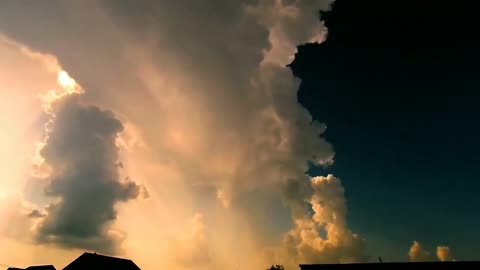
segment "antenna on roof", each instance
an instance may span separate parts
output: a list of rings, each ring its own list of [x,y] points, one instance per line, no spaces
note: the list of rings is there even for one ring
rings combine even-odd
[[[379,256],[378,258],[380,263],[383,263],[382,258]]]

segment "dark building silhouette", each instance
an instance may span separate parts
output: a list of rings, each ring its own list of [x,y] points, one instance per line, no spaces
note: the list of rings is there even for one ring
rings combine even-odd
[[[86,252],[79,257],[64,268],[62,270],[74,270],[97,269],[104,269],[127,270],[141,270],[132,260],[101,255],[94,253],[88,253]]]
[[[437,270],[450,269],[480,269],[480,261],[460,261],[456,262],[452,261],[446,262],[402,262],[374,263],[364,263],[342,264],[306,264],[300,265],[301,270],[337,270],[366,269],[370,270],[381,269],[433,269]]]
[[[6,270],[56,270],[56,268],[52,265],[41,265],[39,266],[31,266],[27,268],[15,268],[11,267]]]

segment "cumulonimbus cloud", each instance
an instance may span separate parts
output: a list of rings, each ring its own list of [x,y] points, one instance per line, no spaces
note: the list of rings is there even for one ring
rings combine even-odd
[[[365,260],[363,239],[349,230],[346,221],[346,205],[340,180],[333,176],[312,179],[305,174],[310,162],[319,165],[332,164],[335,152],[332,145],[320,136],[326,131],[326,125],[313,121],[307,111],[298,104],[296,94],[299,83],[286,66],[293,58],[298,44],[311,41],[323,41],[325,30],[318,18],[318,9],[328,9],[331,1],[323,0],[286,1],[282,0],[257,1],[253,0],[209,2],[164,0],[133,2],[104,1],[93,10],[80,5],[61,4],[49,7],[60,15],[41,19],[50,31],[39,39],[33,31],[18,31],[27,20],[36,28],[35,19],[24,14],[21,4],[9,6],[10,12],[0,15],[0,29],[8,31],[21,41],[57,56],[62,64],[87,90],[82,98],[88,105],[82,104],[76,96],[67,97],[52,107],[55,115],[48,139],[41,154],[51,169],[49,194],[60,199],[51,207],[48,215],[38,228],[39,240],[80,247],[111,249],[116,238],[109,235],[108,227],[115,219],[114,203],[135,197],[138,193],[136,185],[119,180],[115,138],[124,127],[112,113],[98,108],[108,108],[137,127],[150,154],[144,163],[129,159],[127,164],[137,164],[146,170],[152,167],[170,169],[151,174],[149,185],[158,193],[165,189],[165,179],[176,179],[170,185],[178,185],[199,197],[200,187],[210,189],[227,214],[229,209],[242,213],[234,218],[255,218],[252,210],[241,206],[254,198],[254,192],[282,197],[292,214],[293,229],[284,233],[284,242],[271,250],[269,260],[283,253],[286,263],[339,262]],[[267,244],[257,227],[266,225],[252,224],[250,229],[256,244],[248,250],[254,255]],[[89,200],[83,207],[81,198],[92,196],[100,191],[106,194],[101,201]],[[176,207],[188,200],[173,198],[168,206]],[[86,219],[87,226],[80,228],[76,225],[80,217]],[[65,36],[50,35],[66,27]],[[96,147],[78,147],[92,141]],[[29,7],[44,10],[44,4]],[[94,154],[93,160],[84,160],[90,153]],[[91,208],[99,210],[89,214],[85,211]],[[57,158],[57,154],[66,155],[65,160]],[[85,173],[93,180],[85,182]],[[85,13],[92,19],[84,21]],[[87,236],[84,242],[78,236]],[[205,226],[206,231],[216,229]],[[74,145],[64,145],[67,140]]]
[[[79,94],[70,94],[52,102],[50,110],[52,117],[47,128],[47,137],[40,151],[45,166],[49,168],[50,173],[47,178],[46,195],[56,200],[45,209],[48,213],[37,229],[37,241],[44,243],[55,243],[70,247],[82,248],[108,253],[115,253],[118,242],[117,235],[111,231],[109,226],[116,218],[115,206],[117,202],[126,201],[137,197],[140,192],[139,186],[132,181],[120,179],[118,164],[119,159],[116,141],[118,135],[123,129],[122,123],[116,118],[113,113],[94,106],[82,104]]]
[[[38,125],[43,129],[35,133],[44,135],[42,141],[37,144],[37,151],[33,158],[32,180],[26,182],[27,186],[33,183],[51,203],[42,209],[34,209],[34,204],[25,202],[18,203],[20,209],[9,209],[13,218],[18,221],[15,237],[30,235],[30,230],[33,224],[35,240],[40,243],[52,243],[72,248],[80,248],[115,254],[119,249],[119,243],[125,237],[123,232],[113,230],[111,226],[116,218],[116,203],[135,198],[140,194],[147,194],[145,188],[139,186],[128,178],[121,180],[118,137],[124,128],[122,122],[110,111],[81,101],[84,91],[77,83],[61,66],[56,57],[35,50],[16,41],[0,35],[0,44],[8,48],[5,56],[15,55],[25,58],[22,63],[31,65],[27,70],[41,70],[34,73],[25,71],[25,75],[43,83],[38,85],[33,83],[29,85],[30,89],[20,84],[19,93],[31,99],[31,104],[37,104],[38,108],[31,109],[30,114],[48,122]],[[33,113],[42,114],[41,118]],[[9,227],[8,234],[13,236]],[[21,227],[26,230],[19,233]],[[50,88],[37,89],[45,86]],[[32,148],[36,145],[32,143]]]

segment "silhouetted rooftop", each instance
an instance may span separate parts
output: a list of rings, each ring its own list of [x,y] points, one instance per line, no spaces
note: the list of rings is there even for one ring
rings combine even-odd
[[[56,268],[52,265],[41,265],[39,266],[31,266],[24,269],[22,268],[11,268],[13,267],[6,269],[9,270],[56,270]]]
[[[64,268],[64,270],[89,269],[104,269],[127,270],[141,270],[132,260],[108,256],[90,253],[84,253],[79,257]]]
[[[463,269],[463,267],[467,267],[464,269],[480,269],[480,261],[458,261],[456,262],[450,261],[448,262],[397,262],[375,263],[364,263],[342,264],[304,264],[300,265],[301,270],[311,270],[348,269],[389,269],[393,268],[404,269]]]

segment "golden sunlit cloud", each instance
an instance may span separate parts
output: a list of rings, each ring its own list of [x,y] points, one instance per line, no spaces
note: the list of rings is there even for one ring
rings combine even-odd
[[[45,93],[40,95],[40,97],[43,102],[43,107],[47,113],[50,111],[52,103],[66,96],[74,94],[83,94],[83,89],[78,85],[74,79],[70,77],[68,73],[60,68],[59,69],[57,77],[57,82],[60,87],[59,89],[50,89]]]
[[[446,246],[437,246],[437,250],[436,252],[437,256],[440,261],[450,261],[453,259],[451,253],[450,248]]]
[[[47,63],[46,69],[55,76],[55,86],[41,91],[44,110],[48,118],[34,159],[38,166],[38,174],[47,179],[47,191],[58,200],[46,210],[47,215],[36,230],[38,244],[116,252],[123,249],[128,257],[138,256],[140,265],[147,265],[154,269],[160,265],[175,269],[186,269],[189,263],[200,261],[211,269],[240,268],[262,268],[265,261],[261,254],[266,247],[277,246],[272,255],[285,254],[281,261],[293,266],[303,258],[310,259],[326,250],[336,254],[319,257],[325,262],[337,262],[345,259],[337,253],[347,250],[349,260],[363,258],[362,240],[344,224],[344,200],[340,181],[333,177],[312,180],[305,175],[309,161],[321,165],[333,160],[334,152],[332,146],[320,136],[326,128],[312,124],[311,116],[297,103],[295,90],[299,85],[285,66],[294,56],[296,45],[309,40],[323,30],[313,9],[326,9],[328,1],[261,1],[257,4],[232,1],[222,1],[214,15],[201,4],[186,24],[177,21],[185,12],[184,7],[173,1],[148,7],[155,19],[163,20],[152,33],[141,32],[151,27],[133,27],[141,33],[128,32],[129,27],[118,29],[125,17],[99,4],[95,12],[76,5],[70,21],[80,20],[96,29],[72,43],[45,40],[45,47],[59,58],[44,57],[30,50],[29,54]],[[313,243],[320,243],[319,225],[308,232],[297,223],[290,231],[280,231],[267,215],[278,210],[291,212],[293,222],[314,224],[326,220],[330,222],[331,242],[338,241],[332,250],[318,244],[310,254],[306,248]],[[147,182],[151,199],[137,204],[115,204],[139,197],[140,189],[131,179]],[[318,186],[332,190],[338,205],[322,209],[320,201],[327,197]],[[316,217],[298,216],[297,208],[315,206]],[[93,50],[75,47],[87,40],[99,45]],[[273,242],[262,231],[280,238],[293,240],[285,243]],[[172,250],[166,240],[172,233],[178,248]],[[108,233],[115,228],[128,230],[126,234],[112,235]],[[321,214],[335,212],[339,221],[332,221]],[[289,196],[289,187],[297,187],[300,192],[296,197]],[[297,250],[301,257],[281,252]],[[102,193],[92,193],[100,182]],[[178,233],[179,224],[190,224]],[[78,237],[77,232],[85,232],[89,237]],[[85,87],[92,86],[84,92],[75,79]],[[88,14],[90,18],[86,23],[81,13]],[[100,203],[94,202],[97,197],[106,198]],[[62,26],[74,32],[76,27]],[[286,206],[272,202],[286,201]],[[138,141],[147,147],[136,147]]]
[[[78,93],[82,93],[83,91],[73,78],[71,78],[67,72],[63,70],[58,73],[58,75],[57,80],[60,86],[69,94]]]
[[[234,12],[239,21],[229,25],[229,19],[218,12],[219,18],[213,17],[199,9],[188,26],[205,25],[206,29],[178,31],[195,42],[195,48],[173,46],[168,35],[162,42],[160,52],[146,37],[132,38],[132,32],[121,37],[129,42],[116,44],[120,52],[125,47],[137,49],[135,54],[115,57],[100,48],[93,51],[70,48],[66,51],[51,49],[57,57],[45,57],[25,47],[28,55],[45,63],[45,69],[54,74],[55,86],[41,90],[42,107],[48,118],[34,157],[36,175],[47,180],[48,191],[56,197],[56,204],[37,213],[48,213],[36,230],[38,243],[59,245],[64,248],[88,248],[116,252],[125,238],[122,248],[129,255],[144,258],[139,263],[155,267],[160,263],[175,269],[185,269],[185,262],[200,261],[215,269],[234,267],[257,268],[265,263],[260,251],[273,244],[260,232],[271,225],[263,223],[265,214],[272,211],[260,203],[253,212],[246,204],[257,199],[251,194],[263,192],[275,200],[281,200],[287,193],[285,183],[291,179],[297,184],[312,182],[304,175],[308,160],[321,164],[335,155],[331,145],[320,137],[324,129],[312,124],[311,116],[296,103],[297,83],[285,65],[293,58],[296,45],[309,39],[313,32],[323,31],[315,15],[308,10],[328,6],[322,1],[303,6],[296,2],[286,3],[276,0],[274,6],[264,2],[247,9],[245,3],[225,2],[222,6]],[[117,208],[115,202],[137,198],[140,189],[132,184],[111,185],[116,192],[107,193],[108,203],[97,205],[89,193],[93,184],[105,178],[117,179],[117,171],[124,178],[133,172],[132,179],[148,182],[152,205],[143,201],[140,207],[133,205],[122,205]],[[315,187],[306,185],[304,194],[294,200],[286,200],[291,210],[301,203],[312,204],[308,194]],[[176,236],[178,248],[172,250],[164,243],[171,233]],[[129,229],[123,237],[112,237],[108,232],[114,228]],[[173,3],[167,7],[176,18],[185,11]],[[79,238],[70,231],[88,231],[93,237]],[[81,230],[71,230],[80,216],[85,221]],[[171,24],[167,20],[157,32],[167,34]],[[213,34],[223,38],[210,44],[204,36]],[[341,225],[345,239],[354,237],[345,224]],[[105,68],[90,68],[97,59],[110,59],[101,63]],[[279,236],[292,234],[276,229],[269,234]],[[104,22],[104,18],[93,14],[90,22]],[[192,226],[180,232],[174,231],[185,222]],[[105,24],[99,23],[109,33],[119,33]],[[84,91],[73,77],[86,86],[94,86]],[[91,172],[101,168],[100,178]],[[285,258],[284,262],[296,262],[297,258]],[[135,139],[147,147],[137,148]],[[329,256],[325,260],[338,260],[339,256]],[[303,18],[312,23],[311,27],[304,25]],[[238,39],[252,40],[247,43],[237,43]],[[196,50],[217,46],[216,50]],[[312,238],[301,243],[319,242]],[[94,214],[86,208],[104,212]],[[103,149],[108,149],[110,154],[103,156]],[[88,200],[80,200],[77,196],[87,196]],[[103,143],[95,147],[99,137]],[[203,253],[208,245],[208,257]],[[90,189],[83,190],[88,181]],[[336,251],[345,248],[338,244]],[[89,172],[86,181],[83,172]]]

